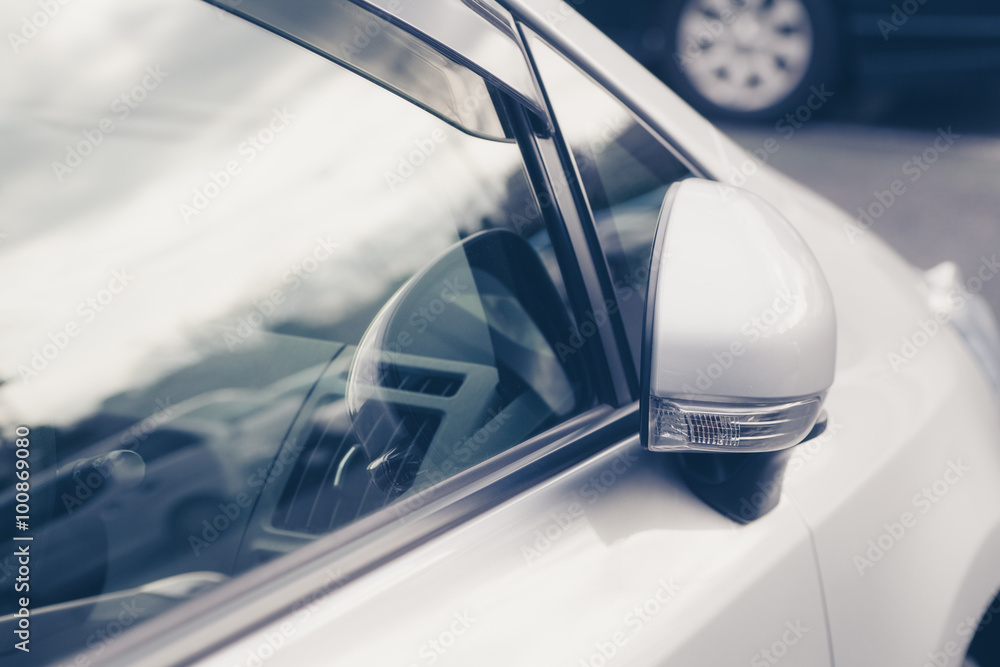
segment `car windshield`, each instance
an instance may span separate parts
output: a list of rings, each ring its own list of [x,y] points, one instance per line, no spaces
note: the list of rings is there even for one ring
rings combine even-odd
[[[1,61],[0,126],[5,148],[0,163],[0,436],[0,626],[8,638],[17,628],[21,596],[15,551],[31,546],[30,606],[35,620],[30,657],[4,642],[0,662],[15,657],[39,663],[86,649],[100,653],[126,628],[425,486],[578,410],[560,385],[535,388],[544,400],[525,404],[503,383],[514,374],[484,342],[468,364],[451,347],[431,368],[420,360],[435,353],[415,344],[398,357],[390,389],[422,394],[396,413],[396,432],[446,432],[456,443],[486,431],[504,433],[480,452],[386,476],[394,451],[373,452],[356,430],[345,396],[355,352],[376,316],[412,276],[476,233],[517,235],[503,244],[534,255],[559,304],[563,284],[516,143],[504,138],[487,84],[463,73],[471,98],[454,100],[461,115],[432,114],[362,76],[208,4],[178,0],[77,0],[73,3],[13,3],[2,11],[14,55]],[[470,284],[484,285],[483,269],[467,266],[404,321],[418,332],[445,320],[438,305],[473,330],[503,311],[509,336],[531,342],[541,338],[506,285],[473,299]],[[464,116],[480,126],[461,131]]]

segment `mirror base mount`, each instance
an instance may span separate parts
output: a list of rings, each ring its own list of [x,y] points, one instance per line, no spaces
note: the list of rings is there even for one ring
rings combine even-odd
[[[785,470],[794,447],[777,451],[746,453],[680,453],[680,470],[683,478],[693,493],[714,509],[737,523],[746,524],[764,516],[776,506],[780,498]],[[828,422],[824,413],[800,445],[822,434]]]

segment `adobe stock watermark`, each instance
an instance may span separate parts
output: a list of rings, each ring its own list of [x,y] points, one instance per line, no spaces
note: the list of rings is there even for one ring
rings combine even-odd
[[[420,665],[433,665],[454,646],[470,629],[479,620],[468,611],[462,611],[453,613],[452,619],[445,629],[422,644],[417,652],[420,662],[411,662],[407,667],[420,667]]]
[[[48,26],[53,19],[61,13],[63,7],[69,4],[73,0],[35,0],[40,10],[22,17],[19,32],[8,32],[8,41],[14,54],[17,55],[22,47],[27,46],[29,42],[40,34],[43,29]]]
[[[473,287],[466,280],[468,273],[457,271],[441,281],[438,295],[413,310],[405,320],[407,326],[401,327],[394,337],[386,341],[380,353],[384,363],[395,363],[402,354],[435,322],[457,301]],[[377,385],[381,379],[376,365],[371,365],[371,372],[358,378],[368,384]],[[400,321],[405,321],[401,316]]]
[[[741,187],[758,172],[761,165],[767,164],[770,158],[781,150],[784,141],[788,141],[814,117],[815,113],[822,109],[836,92],[827,90],[824,83],[818,87],[813,85],[805,102],[774,123],[774,131],[782,137],[770,136],[764,140],[758,148],[747,149],[748,157],[740,164],[731,168],[727,181],[733,187]]]
[[[564,510],[551,513],[545,526],[534,531],[534,541],[529,545],[522,545],[520,551],[526,562],[530,564],[538,560],[557,542],[568,533],[573,531],[580,522],[586,523],[584,508],[576,501],[570,503]]]
[[[603,326],[609,322],[610,318],[620,311],[619,304],[630,300],[634,296],[643,297],[648,279],[648,266],[643,264],[630,272],[627,276],[619,278],[614,284],[616,298],[606,299],[600,306],[585,311],[583,320],[570,326],[565,337],[557,342],[554,349],[561,362],[565,362],[568,357],[582,349],[588,340],[597,334]]]
[[[856,242],[857,237],[864,235],[896,203],[909,191],[909,184],[914,184],[949,150],[962,135],[954,132],[950,125],[947,129],[937,128],[938,137],[920,155],[914,155],[901,166],[902,175],[908,179],[894,179],[885,190],[875,190],[872,195],[873,199],[866,205],[858,207],[856,221],[843,223],[843,230],[852,244]]]
[[[776,664],[789,654],[790,650],[811,630],[804,626],[800,620],[793,621],[787,621],[779,638],[768,647],[760,651],[751,658],[750,663],[751,667],[769,667]]]
[[[947,296],[954,310],[939,310],[929,317],[918,320],[916,329],[910,334],[902,337],[898,348],[887,353],[887,361],[894,372],[907,365],[934,339],[953,317],[955,313],[965,307],[971,298],[982,290],[985,284],[1000,272],[1000,264],[995,253],[990,257],[982,256],[978,271]]]
[[[582,6],[587,0],[567,0],[563,3],[560,3],[557,10],[551,9],[546,9],[543,13],[544,20],[552,26],[556,26],[569,19],[572,14],[570,6]]]
[[[928,0],[903,0],[903,2],[890,5],[892,11],[888,20],[884,19],[879,19],[876,24],[884,41],[888,41],[893,34],[898,31],[909,21],[910,17],[917,13]]]
[[[426,137],[418,138],[412,141],[414,148],[408,152],[398,156],[395,169],[391,171],[387,170],[383,173],[385,181],[392,193],[420,168],[436,151],[439,145],[447,141],[447,136],[441,128],[435,128]]]
[[[534,531],[531,545],[522,545],[520,552],[525,561],[530,564],[538,560],[552,548],[556,543],[579,527],[587,524],[583,501],[590,505],[594,504],[616,484],[626,474],[638,460],[634,449],[625,449],[617,454],[609,463],[604,464],[602,470],[590,476],[577,490],[580,500],[574,500],[568,503],[564,510],[551,513],[545,525]]]
[[[544,219],[543,211],[550,210],[557,207],[557,202],[553,196],[571,196],[568,185],[562,181],[554,181],[552,185],[552,195],[545,191],[536,193],[538,198],[533,194],[527,194],[520,204],[512,205],[508,217],[509,224],[513,225],[517,233],[523,236],[530,236],[534,228],[541,228],[544,224]],[[589,163],[580,163],[579,167],[581,172],[586,171]]]
[[[332,570],[326,569],[324,573],[326,580],[321,587],[304,598],[295,603],[289,615],[291,618],[270,626],[256,633],[257,643],[248,649],[241,662],[237,663],[241,667],[261,667],[288,643],[297,630],[325,605],[328,595],[342,587],[347,582],[338,569]]]
[[[402,521],[409,514],[423,507],[435,495],[434,486],[467,468],[467,465],[476,455],[512,417],[510,411],[497,411],[491,408],[487,412],[488,420],[484,425],[467,437],[455,441],[452,445],[450,455],[444,458],[443,462],[435,466],[431,466],[421,472],[422,483],[427,487],[416,493],[410,494],[392,505],[393,511],[397,517],[397,521]]]
[[[154,432],[161,426],[173,419],[174,413],[169,397],[162,399],[157,398],[154,402],[158,408],[154,413],[131,427],[122,434],[119,442],[119,446],[133,448],[148,438],[150,433]]]
[[[110,457],[102,457],[73,474],[75,482],[73,493],[63,492],[59,499],[67,513],[71,513],[81,507],[100,490],[107,481],[115,476],[116,471],[123,470],[127,471],[135,464],[136,460],[121,459],[118,455]],[[158,409],[151,415],[122,433],[119,443],[123,449],[134,451],[134,446],[147,439],[148,435],[174,417],[174,410],[167,399],[155,399],[154,403]]]
[[[87,667],[94,664],[90,656],[101,657],[108,649],[126,630],[144,617],[147,611],[147,607],[140,607],[136,598],[119,603],[120,610],[106,624],[89,635],[84,642],[89,653],[78,653],[71,662],[60,663],[55,667]]]
[[[807,441],[795,445],[792,456],[786,466],[779,468],[770,479],[761,480],[756,483],[757,490],[747,496],[740,498],[739,515],[748,521],[758,516],[760,508],[771,498],[780,492],[785,482],[792,484],[813,459],[832,441],[843,428],[842,424],[831,419],[823,433]]]
[[[597,334],[600,329],[609,321],[609,317],[618,312],[619,307],[617,301],[613,299],[606,299],[602,307],[594,309],[588,309],[584,314],[585,319],[580,323],[571,325],[565,339],[556,342],[555,351],[561,363],[565,362],[568,357],[582,349],[588,340]]]
[[[252,648],[248,649],[244,659],[240,664],[244,667],[260,667],[284,647],[296,630],[296,625],[290,621],[284,621],[274,627],[258,632],[260,638],[259,642]]]
[[[291,265],[282,277],[283,287],[273,289],[264,296],[252,301],[253,308],[250,312],[237,318],[235,324],[225,329],[221,338],[231,353],[249,339],[269,321],[273,319],[288,297],[301,288],[305,281],[317,272],[322,264],[333,257],[333,251],[340,246],[331,240],[331,235],[327,233],[326,237],[318,237],[312,249],[305,257]]]
[[[108,106],[114,117],[104,117],[94,127],[80,131],[83,139],[73,144],[66,144],[63,161],[52,161],[51,166],[56,179],[60,183],[76,169],[104,143],[106,137],[114,133],[149,96],[152,92],[156,90],[170,73],[162,70],[161,65],[146,66],[143,75],[137,84],[114,99]]]
[[[703,14],[700,29],[689,36],[686,43],[678,46],[677,50],[672,54],[672,58],[678,67],[690,65],[703,56],[707,48],[711,46],[720,35],[738,19],[740,13],[728,7],[724,6],[713,12],[714,16]]]
[[[434,129],[425,136],[412,139],[412,148],[406,147],[401,154],[397,155],[393,169],[383,171],[383,178],[392,193],[427,163],[440,147],[447,142],[448,136],[442,128],[438,127]],[[490,100],[488,89],[484,86],[480,86],[471,94],[462,99],[456,106],[459,118],[464,119],[474,114],[482,105]]]
[[[811,439],[796,445],[786,466],[775,479],[786,483],[793,484],[797,483],[802,471],[806,469],[811,461],[818,456],[823,449],[835,440],[844,427],[843,423],[830,416],[826,427],[822,433]]]
[[[727,348],[713,353],[713,361],[706,366],[697,370],[693,385],[686,384],[681,387],[683,391],[692,394],[705,393],[738,362],[748,349],[763,337],[768,335],[772,327],[780,321],[783,315],[794,307],[798,297],[787,290],[778,290],[771,305],[765,308],[761,312],[745,321],[739,329],[745,340],[733,340]]]
[[[593,156],[600,155],[626,131],[630,127],[635,124],[625,113],[615,113],[604,120],[599,131],[590,136],[590,151]]]
[[[142,475],[136,476],[136,472],[143,469],[139,455],[127,450],[117,452],[112,452],[73,470],[72,475],[75,482],[73,493],[63,492],[59,498],[68,515],[77,510],[98,493],[109,480],[124,481],[128,484],[133,485],[142,480]]]
[[[624,629],[616,631],[607,639],[596,642],[590,655],[578,661],[577,667],[604,667],[619,656],[621,650],[653,620],[680,592],[681,586],[670,577],[658,581],[658,587],[649,598],[634,607],[623,616],[622,623]]]
[[[356,58],[360,53],[371,45],[372,41],[382,33],[382,22],[373,18],[366,18],[363,25],[354,25],[350,41],[341,41],[337,46],[344,58]],[[383,5],[385,11],[391,13],[396,12],[403,6],[404,2],[408,2],[412,0],[390,0]]]
[[[634,449],[625,449],[615,456],[610,463],[605,465],[604,469],[599,473],[593,475],[578,488],[578,494],[590,504],[594,504],[606,493],[612,488],[617,481],[628,473],[631,468],[638,460]]]
[[[18,365],[17,370],[21,378],[26,384],[46,370],[49,366],[71,343],[79,335],[102,313],[106,310],[134,279],[126,268],[114,270],[106,286],[78,303],[75,311],[79,317],[69,320],[63,326],[47,335],[48,342],[31,350],[29,363]]]
[[[252,491],[240,491],[228,502],[218,503],[218,512],[212,516],[202,520],[200,533],[188,535],[187,542],[193,553],[197,558],[215,543],[231,526],[235,525],[242,515],[253,506],[256,499],[268,486],[281,477],[285,469],[293,465],[304,448],[304,444],[293,441],[283,448],[270,466],[260,466],[248,476],[245,482],[245,488]]]
[[[926,653],[927,659],[920,667],[962,667],[965,662],[965,647],[970,639],[978,630],[991,622],[993,613],[1000,612],[1000,599],[995,599],[992,606],[983,611],[980,621],[970,616],[965,617],[956,626],[952,636],[957,637],[958,641],[951,639],[940,646],[940,650],[933,651]]]
[[[288,111],[286,107],[272,109],[272,117],[253,134],[247,136],[237,147],[237,157],[227,160],[218,170],[210,170],[203,184],[193,188],[191,198],[178,204],[178,212],[183,222],[187,224],[207,210],[211,203],[219,197],[233,182],[247,164],[251,163],[272,144],[276,137],[286,130],[295,118],[295,114]]]
[[[865,550],[854,555],[852,559],[859,575],[863,576],[904,538],[906,534],[914,529],[921,517],[926,515],[949,494],[952,489],[973,469],[960,460],[950,460],[946,469],[942,472],[941,476],[912,496],[911,505],[915,511],[903,511],[896,521],[882,523],[883,531],[874,538],[867,541]]]
[[[233,14],[218,7],[213,7],[217,17],[221,21],[234,18]],[[237,8],[241,6],[244,0],[221,0],[221,4],[231,8]]]
[[[978,617],[966,616],[956,626],[952,635],[956,639],[950,639],[943,644],[939,646],[939,650],[928,652],[927,659],[921,667],[960,667],[964,664],[965,652],[964,647],[969,643],[969,638],[975,635],[993,622],[995,615],[1000,614],[1000,595],[997,595],[983,610]]]
[[[17,560],[13,554],[8,553],[0,564],[0,584],[5,584],[17,574],[18,565]]]

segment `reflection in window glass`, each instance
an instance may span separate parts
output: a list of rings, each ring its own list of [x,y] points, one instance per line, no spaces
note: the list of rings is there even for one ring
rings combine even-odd
[[[493,105],[479,103],[490,96],[485,82],[481,77],[437,52],[431,47],[392,23],[347,0],[326,0],[322,4],[306,0],[286,0],[279,4],[263,0],[240,0],[229,5],[238,13],[244,14],[316,48],[342,64],[385,85],[448,122],[477,136],[502,139],[505,135]]]
[[[0,338],[0,514],[14,517],[17,438],[26,431],[31,453],[32,611],[63,602],[34,637],[32,659],[42,663],[85,647],[89,637],[115,619],[119,601],[135,600],[143,619],[389,504],[419,506],[412,495],[586,408],[586,381],[578,367],[553,365],[544,376],[532,371],[555,363],[550,341],[570,328],[559,271],[515,142],[475,138],[346,69],[205,4],[164,0],[77,0],[26,45],[22,59],[3,59],[0,128],[6,144],[0,166],[0,300],[4,314]],[[393,355],[375,365],[376,392],[353,413],[345,399],[358,346],[379,321],[392,326]],[[488,262],[490,243],[534,266],[533,284],[549,286],[545,303],[527,297],[517,275]],[[16,603],[10,584],[0,591],[0,630],[10,637]],[[402,286],[429,267],[448,268],[450,283],[418,280],[394,301]],[[0,530],[3,554],[13,553],[9,520]]]
[[[626,108],[543,42],[536,38],[531,40],[531,47],[541,72],[545,89],[554,108],[556,119],[574,157],[615,286],[634,361],[638,364],[649,261],[660,205],[669,185],[690,175],[688,168],[634,118]]]

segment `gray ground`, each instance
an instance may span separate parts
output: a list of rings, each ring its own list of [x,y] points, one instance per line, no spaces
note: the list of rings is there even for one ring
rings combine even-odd
[[[779,137],[780,148],[768,162],[829,198],[857,218],[859,207],[869,208],[876,200],[875,192],[887,191],[896,179],[906,188],[873,224],[870,230],[880,235],[912,263],[924,269],[948,259],[958,263],[966,278],[978,271],[984,257],[1000,256],[1000,99],[950,99],[885,100],[873,105],[871,100],[854,100],[804,124],[792,137],[786,139],[771,126],[722,126],[734,139],[749,149],[759,148],[768,137]],[[933,146],[940,129],[961,136],[924,171],[911,160]],[[1000,278],[986,283],[981,293],[1000,314]]]

